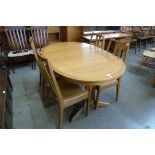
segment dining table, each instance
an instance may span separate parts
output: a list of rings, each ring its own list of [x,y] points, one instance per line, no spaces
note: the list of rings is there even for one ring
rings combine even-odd
[[[66,80],[70,81],[71,82],[86,85],[89,91],[89,102],[92,102],[93,91],[95,86],[104,84],[105,82],[112,81],[121,77],[125,71],[126,67],[123,61],[118,57],[109,52],[90,44],[79,42],[58,42],[60,43],[56,43],[48,45],[43,48],[43,54],[48,60],[52,65],[51,65],[55,73],[57,74]],[[106,102],[100,102],[99,106],[106,106],[110,104]]]
[[[105,39],[121,39],[125,38],[132,37],[132,35],[127,33],[119,32],[117,33],[113,33],[105,34],[101,34],[104,38]],[[90,41],[91,37],[91,35],[84,35],[82,38],[87,41]],[[92,41],[95,41],[96,40],[96,36],[94,35],[92,39]]]

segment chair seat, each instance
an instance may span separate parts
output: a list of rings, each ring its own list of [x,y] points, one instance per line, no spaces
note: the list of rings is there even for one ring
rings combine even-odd
[[[155,48],[151,48],[151,51],[155,52]]]
[[[133,39],[132,37],[131,42],[136,42],[138,40],[134,38]]]
[[[114,80],[112,81],[103,83],[105,84],[100,85],[100,89],[103,89],[108,88],[112,86],[114,86],[118,84],[118,80]]]
[[[143,56],[155,59],[155,52],[148,51],[144,51],[143,54]]]
[[[88,90],[85,89],[80,86],[81,85],[70,83],[68,82],[63,80],[59,80],[58,83],[58,84],[60,88],[61,93],[64,100],[65,106],[66,107],[70,106],[70,104],[73,104],[81,101],[87,98],[88,98]]]
[[[19,57],[33,54],[33,51],[32,50],[29,50],[25,51],[18,52],[14,51],[10,51],[8,54],[8,57]]]
[[[145,37],[138,37],[138,39],[143,40],[148,39]]]

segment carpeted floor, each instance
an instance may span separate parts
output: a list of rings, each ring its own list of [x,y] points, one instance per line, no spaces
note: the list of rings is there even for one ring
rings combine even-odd
[[[115,101],[115,87],[104,90],[102,94],[101,100],[110,102],[112,106],[96,109],[98,110],[91,109],[87,118],[83,113],[73,122],[71,123],[67,120],[72,111],[73,107],[66,109],[64,113],[63,128],[93,128],[112,129],[120,129],[151,128],[155,128],[155,88],[152,87],[152,80],[155,75],[154,73],[143,71],[142,70],[136,73],[136,68],[144,50],[142,48],[141,52],[134,53],[134,50],[130,49],[127,60],[127,68],[125,73],[122,79],[121,84],[120,96],[118,102]],[[21,128],[33,128],[38,129],[47,128],[57,128],[58,124],[58,108],[56,104],[52,103],[50,107],[46,108],[43,107],[39,91],[39,74],[38,70],[32,70],[28,64],[24,64],[15,68],[16,73],[14,75],[11,71],[10,77],[14,88],[13,95],[13,112],[14,110],[13,120],[14,128],[18,129]],[[147,45],[147,49],[151,49],[152,45]]]

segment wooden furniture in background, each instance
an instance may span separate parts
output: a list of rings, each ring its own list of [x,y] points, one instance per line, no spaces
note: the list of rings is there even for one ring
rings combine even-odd
[[[118,39],[130,37],[132,35],[125,33],[111,33],[109,34],[100,34],[106,39]],[[88,36],[83,35],[85,36],[82,36],[84,40],[90,41],[91,37],[91,35],[86,35]],[[94,40],[97,38],[93,37],[93,41]]]
[[[101,94],[101,90],[107,89],[107,88],[111,87],[116,86],[116,101],[118,100],[120,89],[120,77],[117,79],[113,79],[115,80],[108,81],[103,84],[99,85],[95,88],[97,88],[96,106],[96,108],[101,105],[101,102],[99,102],[100,94]],[[116,41],[115,47],[113,53],[113,54],[122,59],[125,64],[126,62],[126,60],[129,48],[130,43],[129,42],[125,43],[127,42],[123,43],[125,42]]]
[[[81,26],[61,26],[60,29],[60,40],[64,42],[69,41],[74,41],[81,42],[83,33],[83,27]]]
[[[153,79],[153,87],[155,87],[155,76]]]
[[[8,41],[9,46],[10,48],[10,52],[8,54],[9,62],[10,62],[14,73],[15,73],[14,66],[14,58],[21,57],[22,57],[26,56],[28,60],[29,58],[29,56],[33,54],[29,47],[26,33],[26,27],[22,26],[6,26],[4,27],[5,31]]]
[[[8,75],[7,69],[2,69],[4,70],[0,70],[0,128],[13,128],[13,107],[12,90],[13,90],[12,85],[10,79]]]
[[[40,64],[43,69],[44,74],[46,78],[45,78],[48,82],[54,98],[58,103],[59,107],[59,128],[63,127],[62,126],[63,116],[64,109],[76,104],[82,101],[85,101],[85,105],[86,103],[88,107],[88,100],[87,102],[88,96],[88,91],[80,86],[80,85],[67,82],[68,81],[60,80],[56,80],[54,72],[53,73],[52,61],[48,62],[49,61],[40,54],[42,53],[38,51],[38,59]],[[87,113],[88,115],[88,110]]]
[[[48,26],[48,44],[55,43],[56,42],[60,42],[60,26]]]
[[[90,45],[95,45],[97,47],[105,49],[104,48],[105,44],[105,40],[103,36],[99,34],[95,33],[92,33],[91,36],[90,41]],[[95,41],[94,39],[95,37]]]
[[[32,26],[30,27],[31,33],[31,34],[34,44],[37,49],[40,48],[41,48],[47,45],[48,43],[48,27],[46,26]]]
[[[155,71],[155,52],[149,51],[144,51],[143,53],[143,57],[141,61],[140,62],[139,67],[138,65],[137,70],[138,72],[141,68],[142,69],[150,71]]]

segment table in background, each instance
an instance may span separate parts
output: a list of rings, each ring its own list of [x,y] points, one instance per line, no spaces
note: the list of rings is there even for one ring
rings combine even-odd
[[[120,33],[122,32],[118,33],[114,33],[104,34],[100,34],[106,39],[119,39],[131,37],[131,35],[126,33]],[[83,39],[87,41],[90,41],[91,37],[91,35],[86,35],[82,37],[84,38]],[[95,41],[96,37],[94,35],[92,39],[93,40]]]

